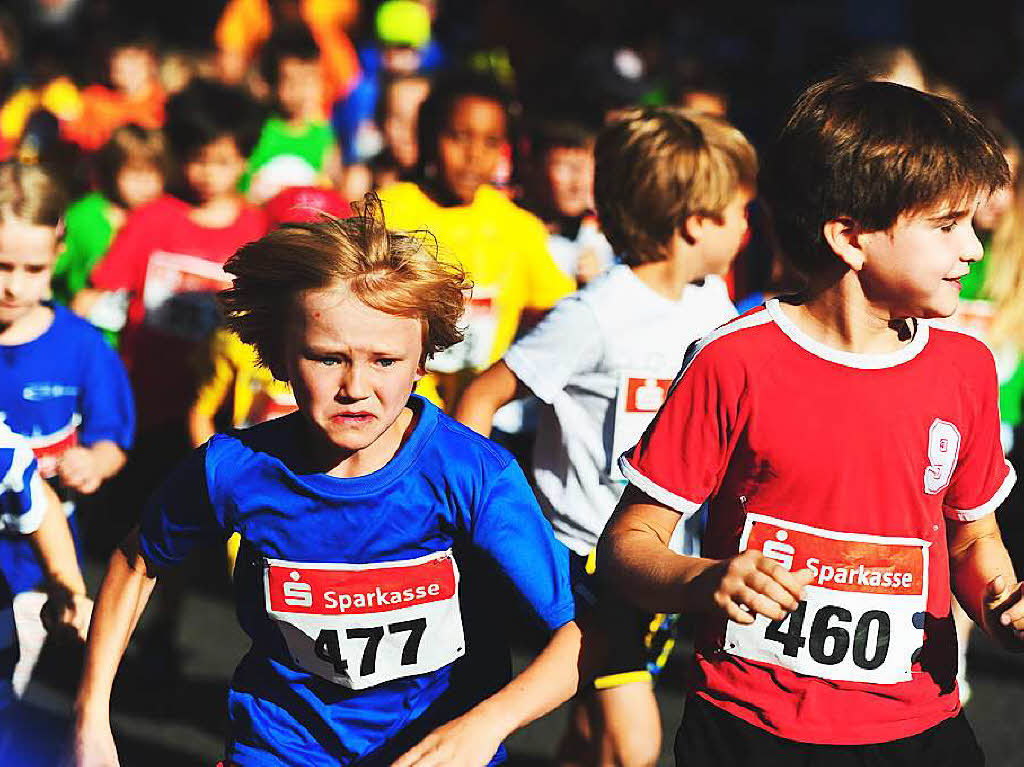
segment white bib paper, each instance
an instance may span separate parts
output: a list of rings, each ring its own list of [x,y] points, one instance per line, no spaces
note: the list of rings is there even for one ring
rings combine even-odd
[[[454,373],[464,370],[482,370],[490,364],[496,337],[498,321],[498,302],[496,289],[492,288],[474,287],[472,295],[466,302],[466,311],[463,318],[465,329],[463,341],[443,351],[436,353],[428,363],[428,370],[440,373]]]
[[[637,443],[665,400],[673,380],[669,378],[660,378],[648,372],[628,371],[620,374],[615,409],[612,448],[608,470],[611,477],[617,480],[624,479],[618,467],[618,458]]]
[[[451,549],[412,560],[363,565],[298,563],[268,558],[264,573],[265,595],[268,614],[279,626],[295,665],[332,682],[353,689],[363,689],[407,676],[431,672],[450,664],[465,653],[465,641],[458,594],[459,573]]]
[[[231,286],[232,278],[217,264],[195,256],[158,251],[152,254],[147,267],[143,292],[146,325],[169,335],[193,341],[201,340],[210,335],[221,321],[215,295],[219,291]]]
[[[758,514],[748,514],[739,550],[756,549],[791,571],[809,568],[816,574],[812,584],[806,587],[800,607],[780,622],[758,615],[751,625],[727,622],[724,650],[732,655],[785,667],[798,673],[830,680],[893,684],[910,680],[913,657],[923,644],[928,578],[928,544],[925,540],[831,532]]]

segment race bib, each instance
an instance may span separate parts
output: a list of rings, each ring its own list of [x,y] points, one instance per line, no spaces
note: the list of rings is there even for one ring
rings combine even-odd
[[[490,364],[495,342],[498,323],[497,293],[495,289],[475,287],[471,298],[467,300],[464,320],[466,324],[463,341],[434,355],[428,363],[428,370],[440,373],[455,373],[467,369],[482,370]]]
[[[191,341],[199,341],[209,336],[221,322],[215,293],[231,286],[232,278],[217,264],[199,257],[158,251],[151,255],[147,268],[143,291],[146,325],[165,334]]]
[[[412,560],[366,565],[297,563],[272,559],[266,560],[264,583],[268,615],[278,623],[294,664],[325,679],[351,689],[363,689],[408,676],[431,672],[450,664],[465,653],[465,642],[458,593],[459,574],[451,549]]]
[[[665,400],[673,380],[669,378],[658,378],[646,373],[625,372],[620,375],[615,409],[612,447],[608,472],[613,479],[620,480],[624,479],[618,467],[618,458],[637,443]]]
[[[919,539],[873,536],[826,531],[757,514],[748,514],[739,550],[757,549],[792,572],[809,567],[815,576],[798,608],[778,622],[759,615],[749,626],[728,621],[724,650],[735,656],[782,666],[798,673],[830,680],[893,684],[910,680],[913,657],[923,644],[928,575],[928,542]]]

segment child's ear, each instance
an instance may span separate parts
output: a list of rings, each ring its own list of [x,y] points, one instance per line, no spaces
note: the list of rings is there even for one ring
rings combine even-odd
[[[706,224],[706,219],[698,215],[694,214],[686,217],[680,226],[676,230],[678,234],[687,244],[691,246],[697,243],[702,237],[704,227]]]
[[[846,217],[840,217],[826,222],[823,226],[823,235],[827,243],[834,253],[853,271],[860,271],[864,264],[865,255],[862,249],[860,236],[863,232],[853,219]]]

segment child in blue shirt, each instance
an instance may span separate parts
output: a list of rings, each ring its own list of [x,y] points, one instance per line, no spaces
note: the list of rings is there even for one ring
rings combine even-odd
[[[152,497],[140,527],[113,556],[97,605],[78,702],[74,750],[77,765],[117,762],[109,721],[110,686],[135,623],[161,570],[180,563],[195,546],[241,534],[235,577],[238,617],[253,644],[235,672],[228,697],[229,723],[225,763],[242,765],[495,764],[505,760],[501,742],[510,732],[569,698],[577,685],[580,642],[568,580],[568,556],[543,518],[525,478],[508,452],[461,426],[412,391],[430,355],[460,341],[459,322],[468,285],[460,268],[439,261],[423,235],[386,231],[377,197],[370,195],[363,215],[340,221],[287,225],[240,249],[226,267],[236,280],[222,296],[229,327],[257,348],[261,361],[293,388],[299,411],[252,428],[214,437],[186,460]],[[511,684],[506,640],[493,611],[506,609],[510,590],[553,636],[538,658]]]
[[[78,494],[90,494],[122,467],[134,430],[133,404],[127,376],[115,353],[92,325],[47,300],[61,233],[65,196],[51,174],[45,168],[14,163],[0,167],[0,413],[12,431],[26,438],[39,462],[41,476],[53,482],[75,534],[74,499]],[[45,578],[30,545],[22,536],[0,535],[0,564],[15,596],[15,610],[22,649],[14,689],[24,690],[45,636],[38,614],[45,596],[37,590]]]

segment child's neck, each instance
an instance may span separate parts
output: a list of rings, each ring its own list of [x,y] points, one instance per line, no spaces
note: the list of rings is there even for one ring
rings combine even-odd
[[[45,304],[39,304],[27,313],[13,322],[7,325],[0,324],[0,346],[13,346],[28,343],[38,338],[49,329],[54,317],[54,310]]]
[[[864,354],[882,354],[897,351],[905,346],[913,336],[912,324],[905,318],[896,318],[883,308],[872,304],[864,294],[855,273],[848,270],[843,276],[823,285],[815,285],[792,300],[779,303],[783,312],[805,333],[816,341],[839,351]]]
[[[705,276],[686,263],[684,259],[670,258],[668,260],[646,263],[630,267],[636,277],[645,285],[656,293],[670,300],[675,301],[681,299],[687,285],[692,283]]]
[[[198,225],[209,228],[224,228],[234,223],[240,213],[242,202],[236,194],[232,193],[201,202],[190,209],[189,218]]]

